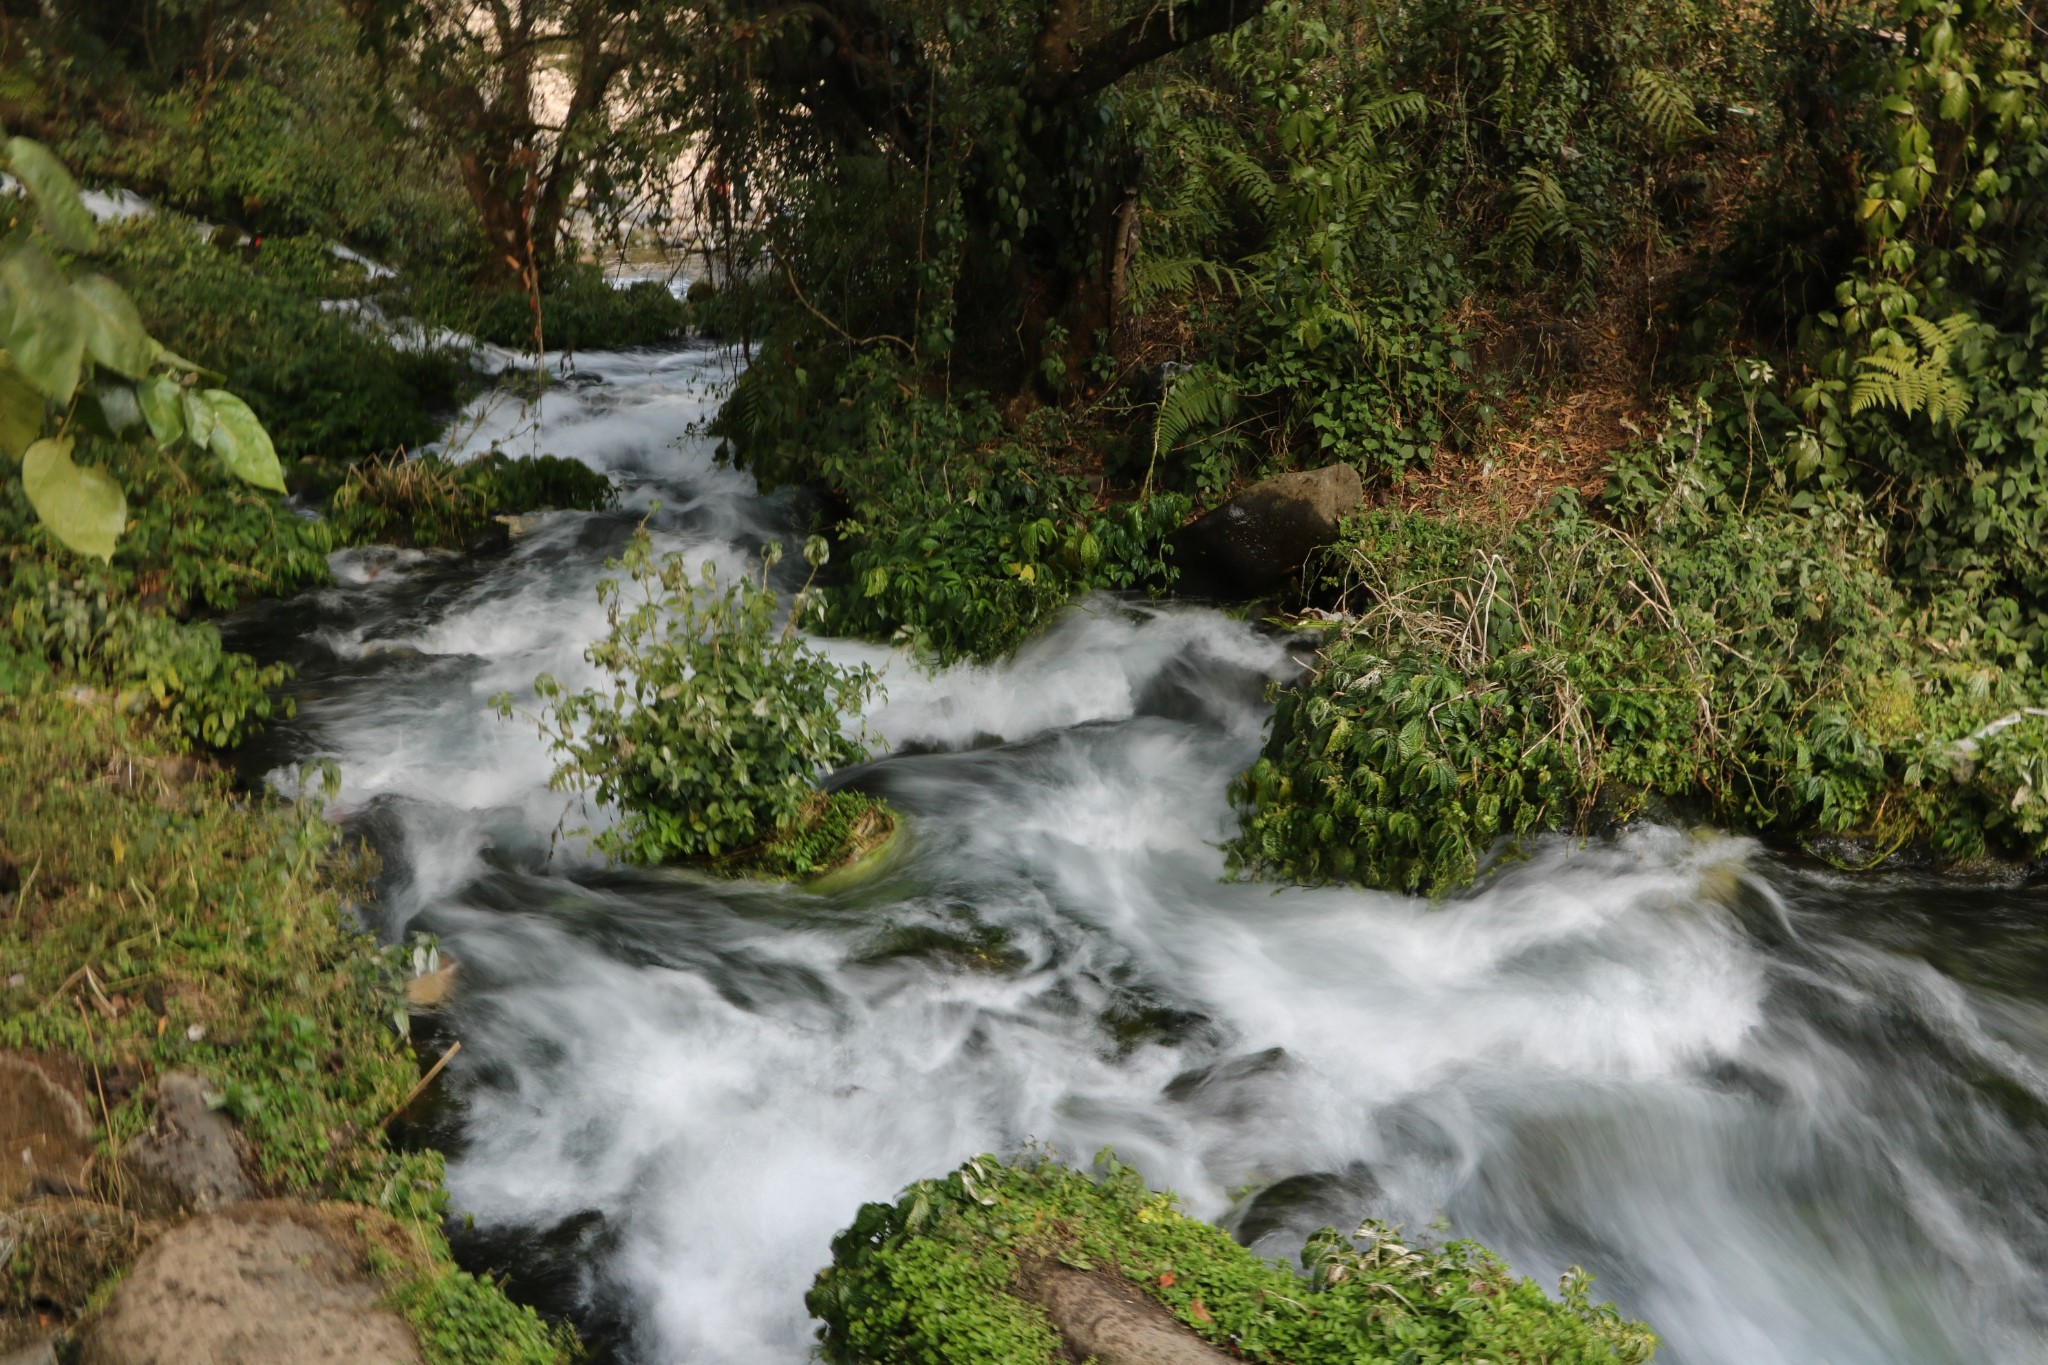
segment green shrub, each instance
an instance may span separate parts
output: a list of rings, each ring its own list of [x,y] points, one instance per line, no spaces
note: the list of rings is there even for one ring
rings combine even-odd
[[[760,582],[746,577],[721,586],[709,564],[694,578],[680,555],[657,556],[642,530],[619,562],[632,587],[610,578],[598,586],[612,629],[586,655],[612,678],[608,689],[570,693],[548,674],[536,679],[541,731],[561,760],[551,780],[556,787],[588,790],[620,812],[619,824],[596,835],[597,847],[630,863],[656,863],[670,858],[717,857],[792,831],[811,796],[818,772],[866,758],[866,744],[843,730],[840,713],[856,711],[878,688],[871,668],[836,666],[793,634],[806,602],[800,592],[788,625],[777,628],[779,597],[766,583],[768,556]],[[805,549],[814,568],[825,560],[825,542],[814,537]],[[495,698],[502,716],[512,715],[511,696]]]
[[[691,309],[660,281],[644,280],[614,287],[595,265],[579,264],[567,267],[542,290],[542,340],[549,350],[589,351],[673,344],[686,336]],[[494,295],[483,301],[474,331],[478,339],[514,349],[532,350],[535,333],[530,296],[517,291]]]
[[[1171,579],[1163,543],[1189,507],[1178,494],[1103,506],[1072,458],[1072,442],[1086,438],[1049,411],[1041,425],[1011,436],[984,395],[927,396],[917,392],[909,369],[886,355],[869,353],[830,376],[787,370],[771,355],[757,360],[720,416],[718,427],[763,482],[813,482],[843,497],[843,513],[834,528],[846,564],[838,582],[818,597],[819,623],[832,633],[903,639],[937,662],[1007,653],[1081,591],[1159,585]]]
[[[497,450],[458,464],[436,456],[371,460],[352,466],[335,492],[327,512],[327,523],[338,544],[386,543],[461,548],[479,543],[493,530],[493,518],[549,509],[598,510],[612,505],[617,495],[609,477],[575,460],[550,456],[512,457]]]
[[[1065,1359],[1055,1330],[1019,1286],[1026,1262],[1047,1259],[1116,1276],[1169,1310],[1185,1327],[1249,1360],[1304,1365],[1349,1365],[1370,1360],[1435,1365],[1529,1360],[1552,1365],[1629,1365],[1649,1359],[1656,1343],[1649,1330],[1588,1299],[1589,1277],[1576,1270],[1564,1276],[1557,1301],[1473,1242],[1454,1241],[1439,1247],[1404,1244],[1397,1228],[1369,1222],[1348,1238],[1328,1229],[1310,1239],[1301,1256],[1306,1278],[1255,1256],[1215,1227],[1187,1217],[1169,1194],[1153,1193],[1132,1170],[1105,1157],[1100,1181],[1048,1161],[1008,1164],[981,1156],[941,1179],[919,1181],[891,1204],[868,1204],[834,1241],[832,1261],[805,1299],[821,1326],[822,1354],[835,1365],[1016,1365]]]
[[[1310,680],[1282,696],[1266,752],[1236,788],[1244,829],[1229,851],[1234,868],[1310,882],[1342,880],[1437,894],[1470,880],[1504,841],[1537,830],[1589,830],[1663,799],[1735,828],[1798,838],[1817,833],[1864,836],[1880,857],[1913,840],[1949,859],[2048,852],[2047,727],[2029,717],[2042,698],[2030,670],[2001,667],[1975,618],[1918,607],[1886,574],[1884,530],[1855,499],[1755,488],[1748,497],[1721,435],[1697,417],[1617,466],[1611,503],[1622,525],[1600,523],[1568,499],[1506,536],[1405,514],[1378,513],[1360,520],[1326,572],[1343,610]]]
[[[246,486],[207,457],[174,457],[152,443],[128,446],[93,441],[84,447],[129,492],[131,519],[107,563],[67,552],[40,529],[18,482],[0,486],[0,647],[156,711],[189,741],[216,747],[230,747],[290,703],[272,695],[290,676],[284,666],[266,666],[222,648],[219,631],[208,623],[181,619],[200,612],[229,610],[257,597],[286,595],[327,581],[330,538],[324,526],[291,513],[274,495]]]
[[[461,375],[447,355],[401,351],[356,325],[345,312],[321,308],[328,271],[342,268],[327,255],[324,241],[267,240],[252,258],[203,242],[188,221],[161,214],[134,220],[109,234],[108,269],[127,285],[152,332],[174,351],[229,377],[268,428],[282,457],[320,455],[346,460],[428,443],[440,429],[436,413],[454,405]]]

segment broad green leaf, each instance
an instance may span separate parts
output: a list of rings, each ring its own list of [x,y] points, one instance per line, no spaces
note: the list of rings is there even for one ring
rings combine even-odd
[[[140,379],[153,367],[161,348],[150,338],[135,306],[119,286],[105,276],[94,274],[72,282],[85,321],[87,352],[95,363],[130,379]]]
[[[246,483],[282,493],[285,489],[281,468],[271,439],[254,412],[239,398],[224,389],[204,390],[203,398],[212,411],[214,422],[210,437],[211,448],[218,453],[229,470]]]
[[[0,258],[0,333],[0,340],[11,354],[16,368],[42,393],[60,404],[67,404],[79,383],[86,342],[86,327],[77,296],[49,257],[33,244],[21,244]]]
[[[0,350],[0,450],[11,460],[17,460],[38,435],[44,418],[45,406],[41,395],[17,370],[6,352]]]
[[[209,444],[214,426],[214,412],[200,394],[188,389],[181,389],[179,395],[181,413],[186,433],[194,445],[204,448]]]
[[[143,414],[158,444],[169,446],[183,436],[185,427],[182,411],[183,388],[167,376],[155,375],[138,385],[137,394]]]
[[[34,442],[24,454],[22,469],[24,490],[44,525],[66,546],[79,553],[109,560],[128,517],[125,496],[119,484],[102,469],[76,465],[71,458],[71,440],[53,438]]]
[[[97,223],[81,202],[77,183],[56,156],[38,142],[15,136],[4,145],[10,169],[35,200],[42,223],[52,238],[67,250],[84,251],[96,247],[98,239]]]

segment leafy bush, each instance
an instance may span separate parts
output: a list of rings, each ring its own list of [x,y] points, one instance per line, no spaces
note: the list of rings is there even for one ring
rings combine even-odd
[[[1972,635],[1977,623],[1917,607],[1886,574],[1884,529],[1854,499],[1754,488],[1747,497],[1724,435],[1696,413],[1616,467],[1611,505],[1622,525],[1593,521],[1569,498],[1506,537],[1393,512],[1363,518],[1327,573],[1344,609],[1312,679],[1282,697],[1267,751],[1236,789],[1245,827],[1230,851],[1234,867],[1306,881],[1353,880],[1400,890],[1447,891],[1474,877],[1500,842],[1535,830],[1584,829],[1636,813],[1648,799],[1676,801],[1732,827],[1800,837],[1814,832],[1864,836],[1879,857],[1917,839],[1946,859],[2048,852],[2047,728],[2028,718],[2041,699],[2030,670],[2002,668]]]
[[[564,268],[542,291],[542,338],[547,349],[581,351],[671,345],[686,336],[691,310],[660,281],[642,280],[614,287],[595,265],[580,264]],[[530,296],[508,291],[484,300],[474,333],[481,340],[516,349],[533,349],[534,326]]]
[[[855,711],[878,689],[872,669],[834,665],[793,634],[807,595],[800,591],[788,624],[777,628],[779,597],[767,584],[768,555],[759,581],[744,577],[721,586],[710,564],[696,577],[678,555],[657,556],[642,530],[619,562],[632,587],[610,578],[598,586],[611,629],[586,655],[612,678],[609,689],[570,693],[548,674],[536,679],[542,733],[562,761],[551,778],[555,787],[588,790],[620,812],[619,824],[596,835],[597,847],[630,863],[654,863],[677,857],[717,857],[795,830],[820,770],[865,759],[867,746],[842,728],[841,713]],[[814,569],[825,560],[825,542],[814,537],[805,550]],[[495,698],[502,716],[512,715],[512,698]]]
[[[1153,1193],[1132,1170],[1104,1157],[1100,1181],[1048,1161],[1007,1164],[980,1156],[945,1177],[912,1184],[894,1204],[867,1204],[833,1243],[833,1264],[820,1273],[805,1302],[821,1322],[822,1355],[834,1365],[1009,1365],[1065,1359],[1057,1334],[1020,1285],[1027,1262],[1047,1259],[1113,1276],[1168,1309],[1185,1327],[1248,1360],[1305,1365],[1351,1365],[1358,1361],[1455,1362],[1541,1361],[1548,1365],[1634,1365],[1653,1354],[1655,1336],[1588,1297],[1589,1277],[1576,1270],[1564,1276],[1556,1301],[1475,1243],[1457,1240],[1438,1247],[1406,1245],[1396,1228],[1369,1222],[1348,1238],[1328,1229],[1310,1239],[1301,1256],[1306,1278],[1255,1256],[1220,1230],[1184,1215],[1170,1194]]]
[[[351,467],[332,497],[326,522],[341,544],[389,543],[460,548],[480,543],[493,530],[493,518],[548,509],[598,510],[613,504],[617,495],[609,477],[575,460],[545,455],[515,458],[495,450],[466,462],[452,463],[438,456],[370,460]]]
[[[1164,539],[1186,515],[1187,499],[1172,495],[1102,506],[1071,458],[1072,443],[1089,437],[1064,426],[1054,413],[1038,428],[1009,436],[985,396],[956,394],[949,399],[917,394],[905,366],[872,352],[830,377],[788,372],[766,356],[745,377],[717,424],[763,480],[815,480],[845,498],[836,530],[847,566],[839,582],[818,596],[819,622],[831,632],[903,638],[935,661],[999,656],[1011,649],[1079,592],[1097,588],[1126,589],[1168,581]]]
[[[1133,306],[1186,313],[1175,363],[1190,367],[1169,380],[1155,412],[1151,461],[1162,478],[1213,500],[1245,475],[1298,460],[1351,462],[1367,472],[1429,462],[1463,396],[1463,349],[1448,315],[1467,285],[1438,224],[1414,203],[1429,192],[1411,125],[1427,117],[1426,99],[1385,80],[1391,61],[1368,32],[1333,26],[1332,17],[1285,3],[1160,91],[1147,134],[1162,170],[1148,185],[1143,246],[1131,269]]]
[[[427,443],[439,430],[437,411],[454,405],[461,374],[445,354],[404,352],[357,326],[346,313],[321,307],[326,288],[317,272],[333,264],[322,241],[267,240],[251,259],[203,241],[189,222],[161,214],[133,220],[109,234],[109,269],[127,283],[151,329],[172,349],[213,370],[228,374],[273,435],[278,451],[287,458],[321,455],[347,460]]]

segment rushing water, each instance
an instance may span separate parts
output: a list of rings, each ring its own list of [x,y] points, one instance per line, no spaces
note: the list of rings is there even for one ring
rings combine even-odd
[[[2041,1279],[2048,1243],[2048,937],[2033,894],[1799,872],[1741,840],[1652,829],[1593,846],[1555,842],[1455,903],[1222,882],[1228,781],[1257,751],[1268,683],[1298,668],[1280,642],[1210,609],[1088,602],[1001,666],[928,676],[876,647],[831,646],[887,668],[888,699],[867,717],[890,753],[850,775],[909,814],[904,851],[883,876],[839,896],[602,866],[558,831],[605,817],[545,788],[549,762],[530,726],[493,717],[484,699],[546,671],[587,678],[580,650],[603,628],[592,586],[642,515],[663,545],[737,570],[794,516],[681,432],[712,408],[727,355],[591,356],[531,414],[505,404],[461,426],[453,443],[571,454],[616,474],[627,491],[619,513],[550,515],[506,553],[471,561],[387,552],[338,555],[338,583],[272,616],[302,671],[301,714],[276,737],[279,780],[306,756],[339,760],[342,814],[377,843],[387,867],[383,931],[435,931],[463,963],[447,1128],[455,1202],[477,1220],[472,1246],[605,1333],[622,1360],[796,1363],[810,1351],[801,1293],[855,1207],[975,1154],[1039,1140],[1082,1160],[1105,1145],[1267,1254],[1289,1256],[1313,1227],[1376,1215],[1477,1237],[1546,1281],[1576,1262],[1665,1337],[1664,1361],[1722,1365],[2048,1361]]]

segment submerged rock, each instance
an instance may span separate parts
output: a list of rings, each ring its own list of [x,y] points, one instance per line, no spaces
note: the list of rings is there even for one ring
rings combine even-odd
[[[196,1072],[174,1071],[161,1078],[151,1128],[127,1144],[122,1153],[124,1164],[137,1178],[140,1202],[152,1211],[209,1213],[254,1198],[257,1193],[244,1172],[237,1133],[228,1117],[213,1107],[208,1085]]]
[[[1363,484],[1355,467],[1339,463],[1316,470],[1283,474],[1259,483],[1177,532],[1172,542],[1182,590],[1195,595],[1237,599],[1260,597],[1279,589],[1300,572],[1311,555],[1336,541],[1343,518],[1357,512],[1363,501]]]
[[[318,1361],[358,1365],[414,1365],[422,1359],[411,1330],[397,1313],[382,1305],[383,1290],[360,1271],[360,1257],[333,1233],[351,1212],[276,1202],[246,1204],[224,1213],[199,1217],[165,1234],[144,1253],[85,1334],[79,1365],[315,1365]]]

